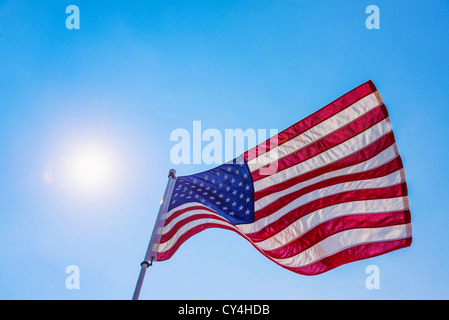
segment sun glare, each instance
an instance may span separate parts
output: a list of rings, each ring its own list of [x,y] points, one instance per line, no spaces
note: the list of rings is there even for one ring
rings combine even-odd
[[[104,147],[96,145],[88,145],[76,148],[70,152],[66,162],[67,168],[67,173],[68,181],[72,187],[83,193],[88,193],[88,194],[104,192],[112,186],[116,175],[116,166],[114,162],[114,157],[112,153]]]

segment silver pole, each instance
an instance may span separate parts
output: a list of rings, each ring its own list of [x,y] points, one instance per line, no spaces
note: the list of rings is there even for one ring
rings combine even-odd
[[[150,240],[145,256],[144,261],[141,262],[141,268],[135,289],[132,299],[138,301],[143,281],[145,276],[146,270],[149,266],[152,266],[152,262],[156,260],[157,251],[153,246],[158,243],[161,235],[159,231],[163,224],[165,219],[161,219],[162,215],[167,212],[168,206],[171,196],[176,178],[176,172],[174,169],[170,169],[166,188],[157,217]]]

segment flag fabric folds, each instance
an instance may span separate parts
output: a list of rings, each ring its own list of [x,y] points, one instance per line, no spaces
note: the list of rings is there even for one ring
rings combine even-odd
[[[157,237],[151,244],[155,262],[169,259],[188,238],[208,228],[219,228],[231,230],[245,238],[258,250],[268,258],[279,265],[294,272],[306,275],[320,274],[343,264],[372,257],[412,245],[411,219],[404,170],[392,130],[387,110],[373,83],[368,81],[328,105],[231,161],[211,170],[188,176],[177,177],[168,200],[168,209],[158,217]]]

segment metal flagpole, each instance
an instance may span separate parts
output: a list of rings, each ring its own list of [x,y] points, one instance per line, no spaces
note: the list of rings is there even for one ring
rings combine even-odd
[[[173,189],[176,178],[176,172],[174,169],[170,169],[168,177],[169,179],[166,188],[157,217],[150,240],[144,259],[141,263],[141,268],[135,289],[132,299],[134,300],[138,300],[145,275],[147,267],[151,266],[156,257],[155,256],[157,252],[154,247],[154,243],[158,243],[161,235],[160,232],[160,228],[163,227],[163,221],[161,218],[162,215],[167,212],[168,206]]]

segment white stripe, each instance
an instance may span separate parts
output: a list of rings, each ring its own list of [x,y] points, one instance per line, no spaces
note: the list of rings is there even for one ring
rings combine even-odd
[[[163,215],[163,219],[165,220],[171,216],[171,215],[180,210],[186,209],[187,208],[197,206],[203,206],[206,208],[208,207],[204,206],[201,202],[189,202],[184,204],[183,204],[172,209]]]
[[[191,229],[200,225],[208,223],[212,223],[231,227],[236,227],[229,222],[227,222],[212,218],[204,218],[200,219],[194,220],[186,224],[179,229],[170,239],[165,242],[158,245],[157,247],[157,251],[160,252],[164,252],[172,248],[173,246],[183,234]]]
[[[377,155],[365,161],[352,166],[329,172],[305,181],[303,181],[287,189],[272,193],[260,199],[255,202],[255,211],[257,211],[276,201],[280,198],[286,195],[316,183],[324,181],[328,179],[345,175],[363,172],[377,168],[399,156],[396,145],[394,144]]]
[[[297,198],[280,209],[270,215],[260,219],[252,223],[237,225],[238,228],[245,234],[253,233],[259,231],[280,218],[289,212],[301,206],[310,202],[327,196],[337,194],[346,191],[390,187],[405,181],[403,169],[400,169],[388,175],[381,177],[370,179],[341,183],[313,191]]]
[[[251,172],[294,152],[310,144],[339,129],[380,105],[375,93],[372,93],[336,114],[311,128],[296,137],[269,151],[247,162]]]
[[[281,259],[273,259],[277,262],[286,267],[303,267],[317,262],[325,258],[348,248],[358,245],[386,241],[397,240],[407,238],[411,236],[411,224],[404,224],[400,225],[378,228],[364,228],[347,230],[331,236],[302,252],[289,258]]]
[[[375,214],[385,212],[394,212],[408,209],[408,202],[407,197],[395,197],[397,198],[381,199],[355,201],[338,204],[317,210],[299,219],[280,232],[262,241],[255,244],[259,248],[263,250],[275,250],[299,238],[307,232],[322,223],[339,217],[357,214]]]
[[[286,169],[266,177],[254,182],[254,189],[256,192],[272,186],[296,176],[323,166],[333,162],[337,161],[354,153],[365,147],[391,131],[391,128],[389,118],[387,118],[352,138],[309,159]]]
[[[189,217],[196,215],[205,214],[209,214],[214,215],[218,217],[222,217],[221,216],[217,214],[218,213],[202,209],[196,209],[194,210],[190,210],[185,212],[177,217],[171,221],[170,222],[169,224],[162,228],[162,234],[165,234],[171,230],[173,226],[174,226],[180,221]]]

